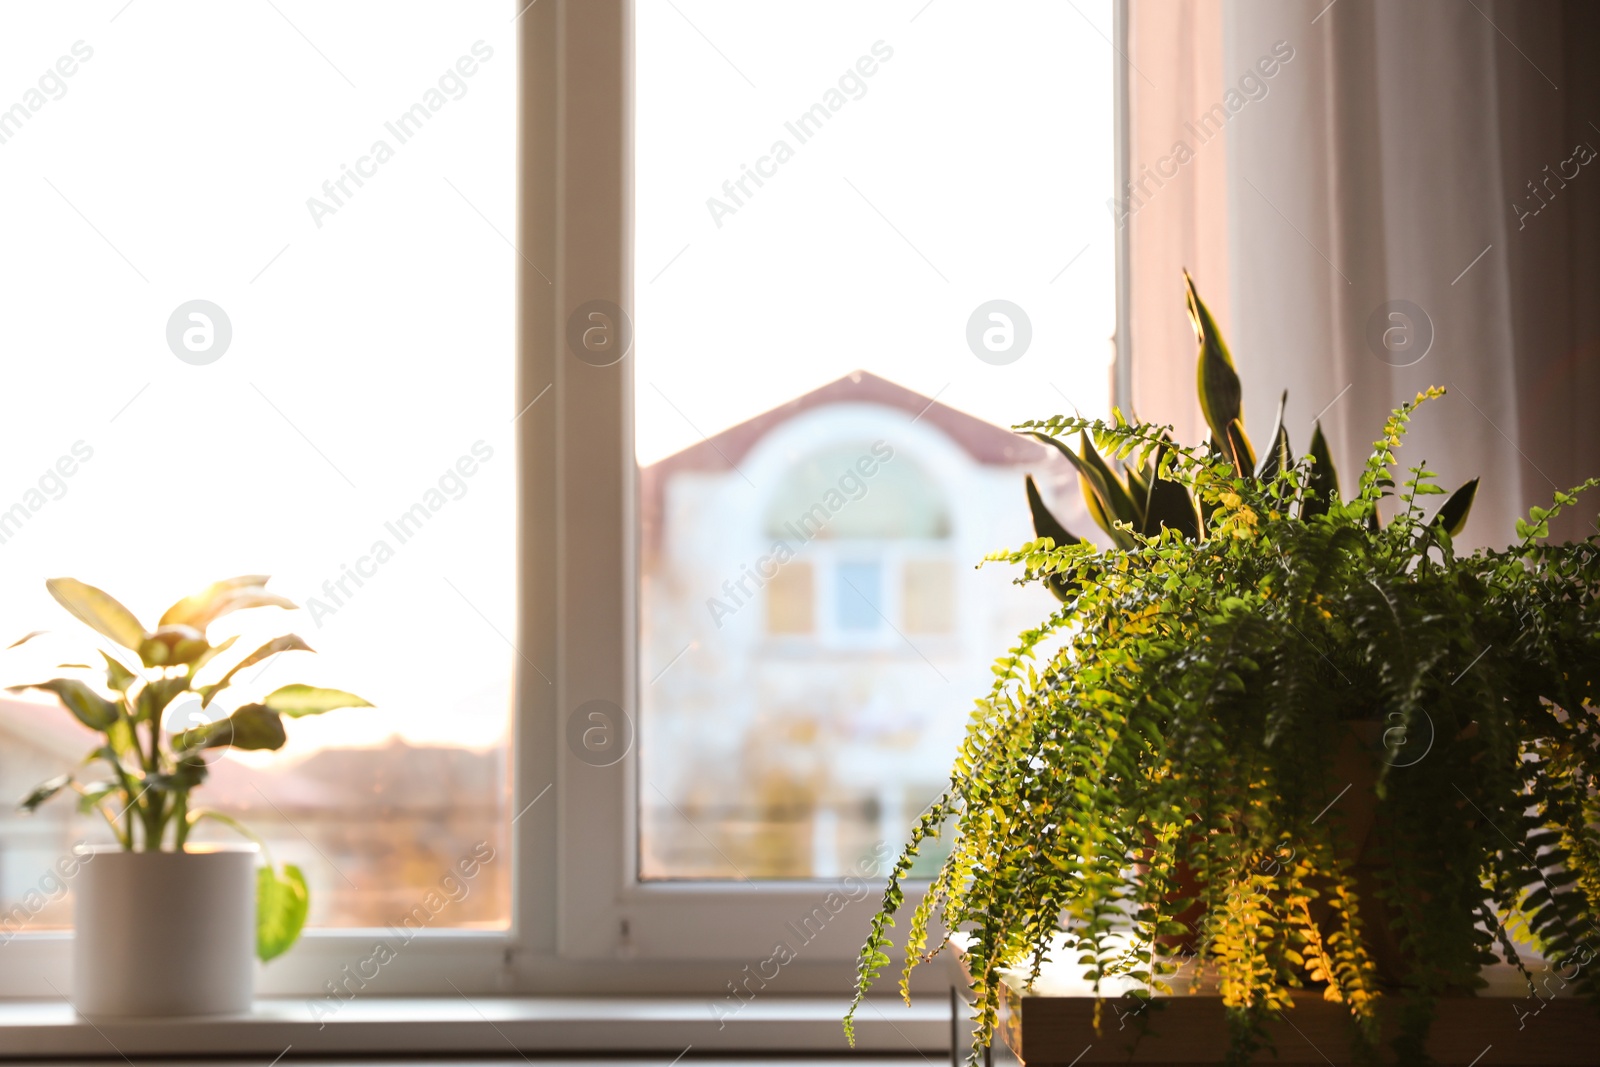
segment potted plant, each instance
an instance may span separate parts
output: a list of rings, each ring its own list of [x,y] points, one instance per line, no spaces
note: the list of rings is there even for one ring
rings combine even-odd
[[[268,606],[293,609],[294,603],[265,589],[268,577],[249,575],[217,582],[167,608],[156,629],[147,631],[131,611],[100,589],[67,577],[47,580],[50,595],[102,638],[103,686],[95,687],[84,676],[102,673],[84,663],[61,664],[79,675],[9,688],[49,690],[85,726],[102,737],[81,764],[96,776],[75,770],[43,782],[20,802],[29,813],[59,794],[76,794],[80,813],[99,812],[116,838],[117,848],[99,853],[78,875],[73,963],[76,1009],[84,1015],[193,1015],[250,1010],[255,964],[286,952],[300,934],[310,903],[304,876],[293,864],[274,865],[263,841],[227,815],[191,805],[191,794],[207,777],[209,761],[225,749],[276,750],[285,743],[284,719],[370,704],[351,693],[299,684],[286,685],[223,716],[204,712],[240,671],[279,653],[312,650],[293,633],[273,638],[204,685],[199,682],[204,669],[236,642],[234,636],[213,644],[206,635],[213,621],[232,612]],[[188,841],[192,827],[206,818],[227,825],[254,842],[241,848],[195,845]],[[189,721],[181,721],[179,698],[191,693]],[[36,630],[14,644],[13,648],[44,633]]]
[[[1029,480],[1038,540],[988,558],[1022,566],[1021,582],[1045,582],[1062,603],[997,663],[994,687],[978,700],[946,791],[920,819],[892,875],[860,958],[857,1003],[888,963],[888,928],[904,903],[904,882],[922,841],[953,831],[952,849],[910,920],[901,993],[928,951],[930,926],[963,933],[976,1006],[975,1057],[993,1034],[1002,970],[1032,981],[1048,959],[1080,965],[1098,993],[1131,985],[1141,1005],[1170,989],[1183,956],[1194,954],[1189,980],[1214,982],[1229,1020],[1233,1061],[1245,1062],[1263,1045],[1266,1019],[1293,1006],[1288,990],[1306,987],[1348,1007],[1354,1046],[1377,1057],[1380,1021],[1392,1029],[1399,1062],[1420,1064],[1436,1000],[1482,987],[1481,967],[1500,958],[1516,966],[1542,999],[1526,958],[1530,946],[1562,981],[1600,998],[1592,961],[1600,906],[1600,834],[1596,833],[1600,735],[1600,540],[1548,545],[1548,520],[1600,480],[1588,481],[1517,522],[1517,542],[1505,550],[1458,553],[1451,542],[1469,512],[1475,481],[1430,515],[1423,498],[1443,493],[1420,463],[1397,484],[1391,469],[1409,418],[1441,389],[1428,389],[1389,417],[1349,501],[1342,498],[1319,427],[1307,456],[1295,457],[1280,419],[1259,461],[1243,431],[1238,378],[1213,321],[1190,284],[1189,308],[1199,341],[1200,399],[1213,436],[1202,448],[1177,446],[1164,426],[1060,417],[1018,427],[1059,447],[1080,471],[1090,511],[1113,543],[1106,549],[1076,538],[1051,516]]]

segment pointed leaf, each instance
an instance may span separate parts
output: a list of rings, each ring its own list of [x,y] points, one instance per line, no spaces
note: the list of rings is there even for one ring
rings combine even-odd
[[[1050,537],[1058,547],[1082,543],[1081,539],[1070,533],[1049,510],[1045,504],[1031,475],[1025,476],[1025,489],[1036,535],[1040,537]],[[1065,601],[1071,594],[1074,585],[1058,574],[1051,574],[1046,577],[1046,585],[1058,600]]]
[[[1251,475],[1256,465],[1256,457],[1254,451],[1241,423],[1237,418],[1227,424],[1226,445],[1227,454],[1232,461],[1236,472],[1241,477],[1246,477]]]
[[[186,597],[169,607],[159,620],[159,625],[187,625],[203,632],[218,614],[223,603],[242,589],[259,589],[271,579],[268,575],[245,575],[213,583],[197,594]]]
[[[32,813],[72,783],[73,779],[71,774],[62,774],[42,782],[20,800],[18,806],[21,810]]]
[[[1098,453],[1089,434],[1080,434],[1080,444],[1083,459],[1097,471],[1108,492],[1105,500],[1111,512],[1121,521],[1129,524],[1137,529],[1143,522],[1143,501],[1135,501],[1122,481]]]
[[[58,679],[45,682],[9,687],[7,691],[16,693],[31,689],[47,690],[55,694],[68,709],[86,726],[98,732],[105,732],[118,718],[118,706],[95,692],[84,682],[74,679]]]
[[[145,636],[145,630],[131,611],[102,590],[71,578],[53,578],[46,581],[47,588],[53,597],[78,619],[109,639],[126,648],[136,651]]]
[[[1160,477],[1154,472],[1159,470],[1159,462],[1152,474],[1145,512],[1145,522],[1141,532],[1147,536],[1156,536],[1163,527],[1179,531],[1187,540],[1200,540],[1200,516],[1188,488],[1181,484]]]
[[[132,683],[137,680],[137,676],[120,662],[102,650],[100,653],[105,661],[107,682],[108,687],[114,691],[125,692]]]
[[[1184,271],[1189,316],[1198,342],[1197,386],[1202,412],[1214,436],[1220,441],[1227,440],[1227,427],[1233,421],[1242,419],[1242,389],[1231,355],[1209,310],[1199,297],[1191,276]]]
[[[218,655],[231,647],[238,640],[238,635],[232,635],[218,644],[211,646],[195,660],[191,667],[190,672],[191,677],[197,675],[202,668]]]
[[[1310,446],[1310,454],[1314,461],[1310,477],[1309,491],[1301,509],[1301,519],[1307,519],[1326,513],[1332,504],[1341,502],[1338,478],[1325,437],[1319,421],[1315,424]]]
[[[1287,394],[1286,389],[1281,396],[1274,427],[1267,448],[1255,470],[1256,480],[1263,482],[1269,482],[1276,479],[1280,473],[1292,468],[1294,458],[1284,423]]]
[[[264,697],[262,703],[267,707],[292,717],[299,717],[347,707],[373,707],[370,703],[356,695],[336,689],[314,687],[302,684],[291,684],[280,688]]]
[[[280,873],[268,864],[257,869],[257,956],[264,963],[286,952],[297,940],[304,926],[309,910],[309,891],[301,870],[296,865],[284,864]]]
[[[1136,543],[1129,535],[1115,528],[1114,521],[1118,517],[1114,509],[1107,504],[1111,491],[1105,484],[1098,469],[1091,465],[1064,442],[1047,434],[1030,431],[1029,436],[1053,446],[1062,453],[1079,473],[1081,493],[1090,516],[1113,541],[1119,548],[1132,549]]]
[[[1044,502],[1032,476],[1025,476],[1025,490],[1032,518],[1036,537],[1050,537],[1059,548],[1080,543],[1081,539],[1070,533],[1049,510]]]
[[[1429,524],[1443,527],[1446,533],[1453,537],[1460,533],[1468,519],[1479,483],[1479,478],[1474,478],[1458,488],[1444,503]]]
[[[48,632],[44,630],[36,630],[27,634],[15,641],[7,647],[8,649],[18,647],[38,636],[42,635]]]
[[[287,741],[279,713],[261,704],[248,704],[240,707],[226,718],[185,731],[172,739],[173,750],[179,754],[200,749],[231,747],[243,750],[277,750]]]
[[[280,652],[300,650],[315,651],[295,634],[287,634],[273,639],[259,647],[244,659],[235,665],[216,683],[202,687],[198,691],[202,696],[202,707],[208,706],[215,694],[228,686],[233,676],[241,670]]]

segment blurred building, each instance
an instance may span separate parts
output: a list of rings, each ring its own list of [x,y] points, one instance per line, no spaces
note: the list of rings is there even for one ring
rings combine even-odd
[[[226,757],[215,760],[194,801],[240,819],[267,841],[275,860],[300,866],[312,891],[312,925],[381,927],[398,921],[484,840],[497,854],[434,921],[435,926],[502,926],[509,918],[510,862],[505,840],[508,800],[505,750],[415,746],[393,739],[378,748],[324,749],[302,759],[259,769]],[[25,905],[27,930],[70,924],[70,895],[56,891],[47,874],[77,841],[110,845],[114,840],[100,815],[76,813],[75,797],[59,796],[30,816],[15,810],[15,802],[39,782],[72,769],[99,777],[104,767],[78,767],[97,737],[59,706],[0,699],[0,905],[0,921],[44,885],[43,906]],[[227,828],[201,822],[191,840],[236,842],[241,839]]]
[[[842,875],[883,839],[898,846],[915,816],[941,790],[974,699],[988,688],[991,663],[1054,602],[1041,588],[1016,588],[1010,567],[975,567],[987,552],[1019,545],[1033,536],[1023,489],[1024,472],[1039,476],[1068,526],[1087,527],[1075,486],[1054,491],[1066,465],[1053,450],[866,372],[856,372],[641,470],[641,867],[647,877],[822,877]]]

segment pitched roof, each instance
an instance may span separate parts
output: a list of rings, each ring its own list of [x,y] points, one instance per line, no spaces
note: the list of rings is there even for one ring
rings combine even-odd
[[[864,370],[858,370],[725,430],[640,470],[639,483],[642,536],[647,553],[658,545],[665,484],[673,475],[685,472],[731,472],[762,439],[786,422],[818,408],[847,403],[874,404],[905,412],[910,417],[939,429],[981,466],[1030,468],[1042,475],[1041,482],[1061,480],[1054,469],[1063,463],[1053,449]]]

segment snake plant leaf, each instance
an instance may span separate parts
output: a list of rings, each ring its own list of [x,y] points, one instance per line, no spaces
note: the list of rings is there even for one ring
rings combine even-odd
[[[39,784],[18,802],[19,809],[31,813],[35,812],[38,808],[70,785],[73,780],[72,774],[64,774],[51,778]]]
[[[173,751],[181,754],[201,749],[228,747],[244,750],[277,750],[287,741],[281,718],[277,712],[261,704],[249,704],[239,707],[229,717],[179,733],[172,741]]]
[[[1044,433],[1030,431],[1028,435],[1054,447],[1064,455],[1080,475],[1080,486],[1086,507],[1095,523],[1101,527],[1119,548],[1130,549],[1136,545],[1131,536],[1114,525],[1119,517],[1114,508],[1108,503],[1112,490],[1106,485],[1099,469],[1090,464],[1063,441]]]
[[[106,675],[108,687],[115,691],[124,692],[137,680],[137,676],[119,661],[102,650],[100,653],[106,664]]]
[[[1227,346],[1211,313],[1199,296],[1191,276],[1185,270],[1184,275],[1189,316],[1198,342],[1197,385],[1202,411],[1214,437],[1219,441],[1227,440],[1229,424],[1237,420],[1242,423],[1242,388]]]
[[[1309,492],[1300,510],[1302,521],[1327,513],[1330,506],[1341,501],[1338,477],[1319,419],[1315,424],[1310,446],[1310,454],[1314,461],[1310,477]]]
[[[159,620],[159,625],[187,625],[203,632],[214,619],[225,612],[225,604],[242,591],[254,589],[258,590],[270,580],[270,575],[244,575],[213,583],[200,592],[184,598],[170,606]]]
[[[1140,532],[1147,536],[1156,536],[1164,526],[1178,531],[1188,540],[1200,540],[1200,516],[1189,490],[1184,485],[1159,477],[1159,462],[1151,473],[1148,496],[1144,512],[1144,524]]]
[[[1258,481],[1267,482],[1273,481],[1283,472],[1293,467],[1294,457],[1284,422],[1287,399],[1287,389],[1281,395],[1274,427],[1269,439],[1269,443],[1256,468],[1255,475]]]
[[[59,678],[44,682],[8,687],[7,691],[15,693],[31,689],[45,690],[54,693],[68,710],[86,726],[98,732],[105,732],[118,718],[118,705],[95,693],[86,683],[75,679]]]
[[[1464,527],[1468,519],[1479,483],[1480,478],[1474,478],[1458,488],[1444,503],[1429,524],[1439,526],[1452,537],[1456,536]]]
[[[302,684],[292,684],[281,687],[264,697],[262,703],[275,711],[293,717],[324,713],[331,710],[350,707],[373,707],[367,700],[350,693],[335,689],[314,687]]]
[[[298,938],[306,921],[309,908],[309,893],[303,873],[297,866],[285,863],[280,871],[269,864],[257,869],[257,957],[264,963],[288,950]]]
[[[131,611],[104,591],[72,578],[53,578],[46,581],[47,589],[58,602],[81,621],[107,638],[128,649],[137,651],[146,635],[145,630]]]
[[[1071,533],[1049,510],[1044,502],[1032,476],[1028,474],[1025,478],[1025,489],[1036,536],[1051,538],[1057,547],[1079,544],[1082,540]],[[1066,601],[1073,593],[1074,585],[1058,574],[1052,574],[1046,577],[1046,585],[1058,600]]]
[[[1058,548],[1081,543],[1081,539],[1073,534],[1050,512],[1043,499],[1032,476],[1025,476],[1025,490],[1037,537],[1050,537]]]
[[[233,676],[241,670],[280,652],[291,651],[313,651],[298,635],[288,634],[272,639],[261,646],[229,670],[223,677],[213,684],[201,687],[198,691],[202,697],[202,707],[208,706],[217,693],[229,685]]]
[[[1080,446],[1082,459],[1097,471],[1107,490],[1106,502],[1109,510],[1117,519],[1138,529],[1143,523],[1143,499],[1136,500],[1118,476],[1098,453],[1089,434],[1080,434]]]
[[[210,647],[201,631],[187,625],[161,626],[152,633],[145,635],[138,648],[139,657],[147,667],[160,667],[190,664],[200,657]]]
[[[1237,418],[1227,424],[1224,440],[1225,454],[1231,459],[1237,475],[1241,477],[1251,477],[1256,465],[1255,453],[1240,421]]]

